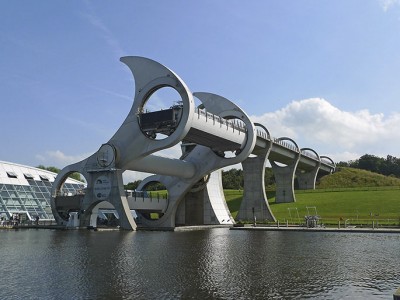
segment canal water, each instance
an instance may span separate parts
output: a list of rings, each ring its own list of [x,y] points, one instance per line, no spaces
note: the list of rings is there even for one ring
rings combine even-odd
[[[133,232],[70,230],[66,231],[48,230],[0,230],[0,254],[1,262],[0,299],[294,299],[392,299],[392,295],[400,285],[400,235],[395,234],[246,231],[233,231],[223,228],[205,230],[174,232]]]

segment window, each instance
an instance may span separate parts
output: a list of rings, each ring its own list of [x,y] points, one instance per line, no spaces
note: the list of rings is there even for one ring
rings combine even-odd
[[[29,180],[30,178],[31,180],[35,178],[34,177],[33,175],[28,173],[24,173],[24,177]]]
[[[44,181],[49,181],[49,178],[45,175],[39,175],[40,178]]]
[[[6,172],[9,178],[17,178],[17,174],[16,173],[11,171],[8,171]]]

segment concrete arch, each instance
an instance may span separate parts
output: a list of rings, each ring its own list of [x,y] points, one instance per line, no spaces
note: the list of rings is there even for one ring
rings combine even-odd
[[[271,136],[269,131],[263,124],[259,123],[255,123],[253,124],[257,127],[261,127],[267,134],[268,141],[269,140],[271,140]]]
[[[63,216],[59,214],[59,212],[57,208],[57,204],[58,200],[56,199],[62,200],[61,191],[62,187],[69,175],[73,173],[78,172],[82,174],[85,178],[88,183],[90,176],[84,171],[82,166],[86,165],[87,159],[82,161],[68,166],[62,169],[58,174],[53,183],[50,198],[50,203],[53,215],[58,225],[67,225],[68,221],[67,216]],[[78,200],[78,204],[80,199],[71,199],[72,200]]]
[[[320,161],[321,159],[319,155],[314,149],[305,147],[306,148],[301,148],[300,150],[301,152],[305,151],[309,151],[313,152],[316,156],[316,158]]]
[[[145,179],[141,181],[137,188],[137,191],[145,191],[146,187],[152,183],[157,182],[161,183],[165,186],[167,190],[167,194],[171,193],[170,192],[170,187],[168,186],[168,182],[165,182],[165,177],[157,175],[152,175],[145,178]],[[148,218],[146,218],[141,222],[150,226],[152,226],[151,225],[153,221]],[[169,202],[169,198],[167,197],[166,207],[166,211],[168,210]],[[142,212],[137,211],[137,214],[143,216]]]
[[[332,164],[334,166],[334,170],[336,168],[336,164],[330,157],[326,156],[320,156],[321,161],[323,159],[329,160]]]
[[[292,150],[294,150],[298,153],[297,154],[291,163],[286,166],[288,167],[292,167],[296,168],[297,165],[300,158],[301,152],[300,148],[294,140],[288,137],[279,137],[281,138],[276,138],[275,141],[276,143],[280,144],[280,142],[285,141],[290,141],[295,147],[296,148]],[[272,167],[273,165],[273,168],[286,168],[280,166],[273,160],[269,159],[271,164]]]
[[[165,176],[155,175],[150,175],[141,181],[136,190],[139,191],[145,191],[146,187],[153,183],[158,183],[156,182],[163,184],[166,188],[168,194],[169,192],[169,188],[168,183],[165,179]]]
[[[299,186],[299,189],[304,189],[302,190],[311,189],[315,189],[315,186],[317,175],[321,165],[321,160],[319,155],[314,149],[310,148],[301,148],[301,151],[302,155],[306,156],[308,155],[303,154],[303,152],[310,151],[315,154],[317,162],[314,167],[310,170],[297,170],[296,175],[297,173],[297,178]]]
[[[99,215],[99,210],[102,208],[110,209],[115,210],[115,209],[114,205],[110,202],[106,200],[99,200],[94,202],[93,202],[87,207],[86,208],[81,216],[81,223],[85,224],[86,226],[97,227],[97,218]]]
[[[292,142],[295,146],[295,147],[299,153],[300,151],[300,149],[297,143],[292,139],[288,137],[279,137],[281,138],[277,138],[276,141],[281,142],[279,141],[284,141],[286,140]]]

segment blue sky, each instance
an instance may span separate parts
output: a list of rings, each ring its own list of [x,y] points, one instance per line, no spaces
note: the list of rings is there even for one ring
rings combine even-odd
[[[205,91],[219,94],[237,103],[256,121],[263,123],[275,137],[288,136],[296,140],[300,147],[312,147],[321,155],[329,155],[336,161],[354,159],[366,153],[382,156],[389,154],[400,157],[400,0],[282,1],[71,1],[0,1],[0,119],[2,131],[0,160],[36,166],[40,164],[62,167],[91,155],[114,134],[125,118],[132,104],[134,85],[131,73],[119,60],[120,56],[133,55],[145,56],[160,62],[176,72],[186,83],[192,92]]]

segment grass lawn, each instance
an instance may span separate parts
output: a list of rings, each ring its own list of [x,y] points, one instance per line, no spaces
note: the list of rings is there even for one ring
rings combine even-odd
[[[302,223],[305,215],[309,214],[313,215],[316,213],[321,217],[324,224],[330,224],[337,225],[340,219],[342,225],[346,219],[353,225],[362,224],[372,224],[373,221],[381,224],[400,225],[400,189],[391,187],[380,187],[376,188],[365,188],[318,190],[302,191],[295,191],[296,197],[296,202],[275,204],[275,191],[267,191],[267,196],[270,207],[274,215],[279,222],[284,223],[287,221],[290,223]],[[243,195],[243,190],[224,190],[226,200],[233,217],[235,218],[240,207]],[[163,198],[167,197],[167,191],[156,191],[150,193],[153,198]]]
[[[267,195],[271,210],[279,222],[294,222],[298,220],[303,221],[304,216],[308,214],[307,207],[309,208],[309,214],[318,214],[324,223],[328,223],[337,224],[340,219],[344,220],[351,219],[352,224],[358,223],[356,221],[367,223],[374,220],[383,223],[390,219],[389,223],[396,223],[397,226],[400,221],[400,190],[396,189],[384,189],[364,190],[359,190],[327,191],[318,192],[318,190],[310,192],[300,191],[296,192],[296,202],[292,203],[275,204],[275,192],[268,192]],[[228,206],[234,218],[237,214],[242,198],[242,191],[226,190],[225,195]]]

